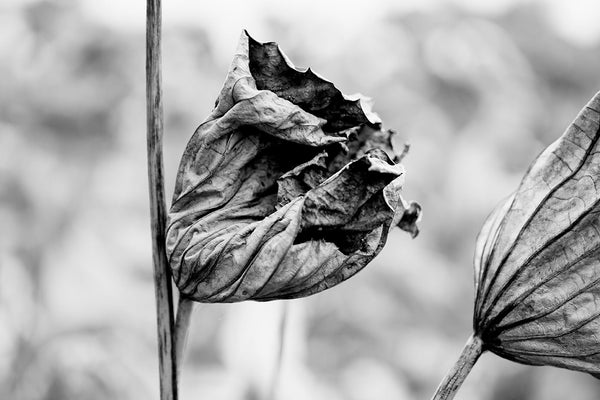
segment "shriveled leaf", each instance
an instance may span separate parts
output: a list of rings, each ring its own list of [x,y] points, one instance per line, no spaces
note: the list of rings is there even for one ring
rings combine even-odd
[[[259,44],[244,33],[214,111],[195,132],[187,146],[180,165],[167,230],[167,251],[174,278],[183,296],[202,302],[230,302],[246,300],[268,300],[306,296],[326,289],[352,276],[366,265],[383,247],[393,221],[401,220],[408,208],[416,209],[400,198],[404,169],[393,161],[395,154],[391,139],[393,132],[381,130],[378,118],[363,106],[362,101],[345,96],[332,84],[309,71],[296,70],[274,43]],[[416,218],[407,230],[415,229]]]
[[[600,254],[600,94],[597,94],[581,112],[562,137],[544,151],[530,168],[516,192],[489,217],[479,237],[475,258],[476,274],[476,301],[474,323],[476,332],[484,341],[487,348],[505,357],[528,364],[552,365],[596,374],[600,373]]]

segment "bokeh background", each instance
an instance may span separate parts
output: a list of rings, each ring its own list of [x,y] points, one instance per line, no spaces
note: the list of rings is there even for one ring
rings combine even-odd
[[[600,86],[600,3],[592,1],[463,1],[242,1],[198,2],[164,0],[165,164],[169,199],[178,163],[188,138],[212,108],[243,27],[260,41],[277,41],[296,65],[313,69],[347,91],[370,95],[387,127],[395,128],[412,147],[405,163],[408,172],[404,196],[423,204],[422,233],[415,241],[400,231],[393,232],[383,253],[355,278],[322,294],[291,302],[197,306],[182,379],[181,399],[244,400],[265,399],[276,364],[283,308],[287,308],[284,354],[277,399],[379,400],[428,399],[470,335],[473,297],[472,256],[476,234],[484,219],[498,201],[513,190],[533,157],[558,136]],[[144,31],[145,5],[142,0],[2,0],[0,7],[0,341],[0,400],[35,400],[158,399],[158,385],[154,293],[152,278],[145,145]],[[486,353],[479,362],[456,398],[462,400],[596,400],[600,395],[600,382],[588,375],[550,368],[521,366]]]

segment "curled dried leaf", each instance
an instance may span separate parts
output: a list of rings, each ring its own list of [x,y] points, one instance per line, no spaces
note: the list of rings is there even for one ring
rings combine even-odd
[[[362,98],[345,96],[332,84],[310,71],[298,71],[274,43],[259,44],[244,32],[215,108],[190,139],[180,163],[167,230],[167,251],[174,278],[183,296],[201,302],[232,302],[246,300],[269,300],[301,297],[322,291],[352,276],[364,267],[382,249],[393,221],[399,221],[402,228],[414,234],[421,207],[406,203],[400,196],[404,175],[404,168],[392,160],[397,156],[392,143],[392,131],[382,130],[379,118],[370,111]]]
[[[580,113],[564,134],[541,154],[530,168],[516,192],[499,206],[489,217],[480,233],[475,257],[476,297],[474,322],[476,334],[482,338],[486,348],[504,357],[527,364],[556,366],[596,374],[600,373],[600,228],[600,107],[600,94],[597,94]]]

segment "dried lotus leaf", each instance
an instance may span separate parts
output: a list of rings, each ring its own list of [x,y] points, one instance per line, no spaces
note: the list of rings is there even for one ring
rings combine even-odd
[[[379,118],[367,108],[365,100],[344,95],[332,84],[310,71],[297,70],[274,43],[259,44],[244,32],[215,108],[190,139],[180,163],[167,230],[167,251],[174,279],[184,297],[201,302],[234,302],[246,300],[269,300],[302,297],[327,289],[354,275],[376,256],[383,246],[393,222],[400,221],[409,208],[414,211],[404,219],[404,229],[414,232],[421,208],[402,200],[400,193],[404,177],[404,168],[393,161],[396,155],[392,143],[392,131],[382,130]]]

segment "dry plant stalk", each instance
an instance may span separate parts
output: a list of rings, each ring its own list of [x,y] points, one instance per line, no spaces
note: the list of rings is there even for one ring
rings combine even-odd
[[[152,244],[157,318],[159,362],[160,400],[177,400],[177,371],[173,333],[174,320],[173,313],[173,298],[170,272],[166,256],[165,245],[165,237],[166,209],[164,191],[163,156],[162,151],[163,117],[161,81],[161,0],[147,0],[146,63],[147,131],[147,153],[151,222]]]
[[[433,399],[452,399],[458,388],[481,353],[487,350],[507,359],[526,364],[555,366],[600,376],[600,269],[600,158],[600,92],[584,108],[562,136],[545,150],[530,167],[516,192],[495,209],[485,222],[477,241],[475,256],[475,282],[474,333],[457,364],[443,381]]]

